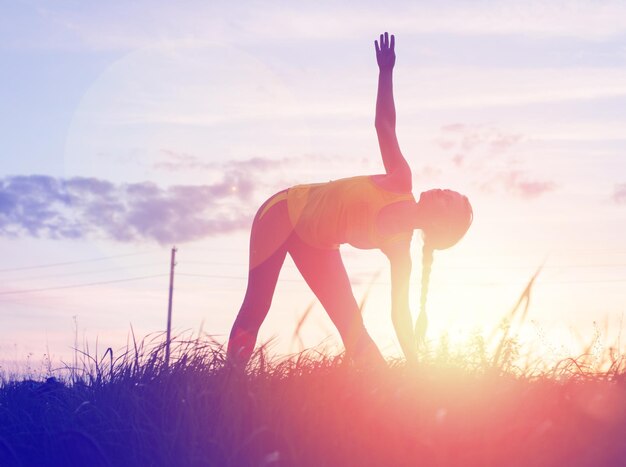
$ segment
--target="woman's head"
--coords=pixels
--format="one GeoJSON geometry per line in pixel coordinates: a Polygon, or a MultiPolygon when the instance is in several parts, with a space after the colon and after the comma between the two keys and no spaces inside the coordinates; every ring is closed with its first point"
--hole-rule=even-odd
{"type": "Polygon", "coordinates": [[[472,208],[467,197],[457,192],[446,189],[433,189],[422,193],[418,202],[422,219],[420,223],[423,232],[425,245],[432,249],[446,249],[456,244],[465,234],[471,225],[473,218],[472,208]]]}

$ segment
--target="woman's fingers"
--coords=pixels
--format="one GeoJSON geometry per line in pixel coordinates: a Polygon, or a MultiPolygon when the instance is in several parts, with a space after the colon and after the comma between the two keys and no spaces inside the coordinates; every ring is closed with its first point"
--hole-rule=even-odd
{"type": "Polygon", "coordinates": [[[385,34],[380,34],[379,42],[375,40],[375,47],[377,55],[388,50],[393,52],[395,48],[395,36],[392,34],[390,39],[388,32],[383,33],[385,34]]]}
{"type": "Polygon", "coordinates": [[[389,34],[388,32],[384,32],[384,33],[380,35],[379,41],[374,42],[380,45],[377,45],[377,51],[380,51],[384,49],[389,49],[393,50],[395,46],[395,37],[392,33],[391,38],[389,38],[389,34]]]}

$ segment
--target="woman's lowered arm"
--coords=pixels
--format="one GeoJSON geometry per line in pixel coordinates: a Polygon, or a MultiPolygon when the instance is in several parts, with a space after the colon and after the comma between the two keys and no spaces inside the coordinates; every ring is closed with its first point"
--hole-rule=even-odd
{"type": "Polygon", "coordinates": [[[401,152],[396,134],[396,114],[393,93],[393,68],[395,64],[395,38],[392,34],[390,41],[387,33],[380,36],[380,44],[375,40],[375,46],[377,61],[379,68],[378,91],[377,95],[375,125],[384,166],[387,174],[396,177],[400,188],[411,191],[411,172],[408,164],[401,152]]]}
{"type": "Polygon", "coordinates": [[[409,283],[412,265],[410,255],[410,250],[408,245],[398,245],[395,247],[389,248],[384,251],[390,261],[391,271],[391,316],[393,325],[399,342],[408,363],[413,365],[417,360],[417,349],[409,305],[409,283]]]}

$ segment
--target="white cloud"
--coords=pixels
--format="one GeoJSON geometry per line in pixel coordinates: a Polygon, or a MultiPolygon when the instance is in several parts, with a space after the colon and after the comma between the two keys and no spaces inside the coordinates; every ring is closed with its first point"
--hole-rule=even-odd
{"type": "Polygon", "coordinates": [[[614,188],[614,190],[612,198],[615,203],[620,204],[626,204],[626,184],[617,184],[614,188]]]}
{"type": "Polygon", "coordinates": [[[605,98],[626,96],[626,68],[513,69],[462,68],[456,67],[422,69],[410,67],[397,71],[396,84],[399,96],[414,102],[422,108],[442,109],[447,108],[477,108],[495,106],[509,106],[568,101],[581,101],[605,98]]]}
{"type": "MultiPolygon", "coordinates": [[[[36,17],[24,21],[24,26],[45,25],[45,37],[33,33],[32,26],[25,29],[28,35],[22,42],[44,48],[54,47],[102,49],[128,49],[145,47],[164,40],[177,40],[192,44],[220,43],[256,44],[260,42],[279,43],[303,40],[319,41],[369,37],[385,26],[398,34],[440,33],[447,34],[492,35],[517,34],[535,37],[573,37],[600,40],[626,33],[626,4],[619,1],[537,1],[422,2],[416,3],[400,2],[351,2],[339,4],[332,2],[298,3],[276,2],[213,2],[191,1],[184,4],[143,0],[139,2],[125,2],[87,3],[82,5],[40,2],[29,13],[36,17]]],[[[15,46],[20,47],[20,41],[12,41],[15,46]]]]}

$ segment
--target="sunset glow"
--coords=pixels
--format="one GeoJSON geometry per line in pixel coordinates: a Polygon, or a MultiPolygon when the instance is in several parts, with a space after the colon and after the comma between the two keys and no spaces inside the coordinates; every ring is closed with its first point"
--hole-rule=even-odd
{"type": "MultiPolygon", "coordinates": [[[[433,188],[452,188],[470,197],[475,217],[467,236],[455,248],[435,253],[429,298],[429,339],[434,347],[445,334],[453,346],[464,346],[475,334],[488,337],[497,330],[539,268],[526,319],[513,321],[511,330],[524,348],[522,354],[539,357],[548,365],[593,346],[618,346],[626,304],[626,47],[626,4],[619,2],[530,1],[513,8],[496,7],[489,2],[430,2],[393,8],[374,1],[357,9],[325,2],[320,5],[195,2],[185,10],[163,2],[54,4],[34,1],[1,6],[0,51],[3,63],[0,136],[4,152],[0,178],[0,299],[3,323],[0,327],[0,363],[4,369],[28,359],[36,367],[46,354],[57,360],[70,358],[75,340],[117,349],[127,345],[131,323],[137,336],[165,330],[170,247],[177,246],[173,325],[176,333],[201,330],[224,343],[245,293],[250,225],[257,208],[270,195],[289,186],[383,172],[374,126],[377,71],[372,42],[381,29],[396,32],[398,57],[394,79],[399,146],[412,167],[414,194],[433,188]]],[[[272,351],[281,355],[322,344],[339,351],[337,332],[288,257],[269,314],[261,329],[260,342],[272,340],[272,351]],[[314,304],[298,336],[293,332],[310,303],[314,304]]],[[[401,355],[390,319],[389,264],[380,252],[340,247],[358,303],[368,293],[363,311],[366,328],[387,356],[401,355]]],[[[419,308],[421,235],[415,232],[412,247],[411,307],[414,318],[419,308]]]]}

